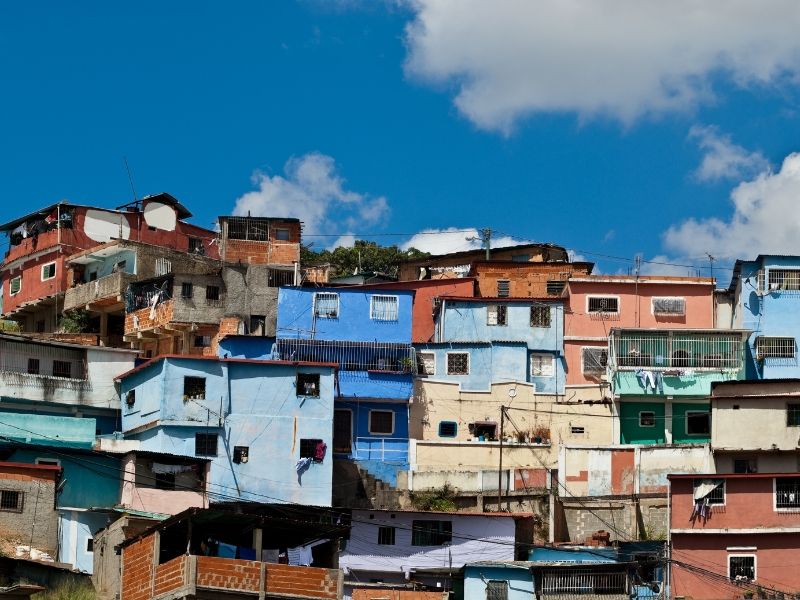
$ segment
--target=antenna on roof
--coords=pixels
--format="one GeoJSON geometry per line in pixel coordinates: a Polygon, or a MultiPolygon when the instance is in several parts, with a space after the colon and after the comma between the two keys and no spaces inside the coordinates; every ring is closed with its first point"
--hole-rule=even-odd
{"type": "Polygon", "coordinates": [[[716,259],[711,254],[707,252],[706,255],[708,257],[710,264],[710,276],[713,280],[713,263],[716,259]]]}

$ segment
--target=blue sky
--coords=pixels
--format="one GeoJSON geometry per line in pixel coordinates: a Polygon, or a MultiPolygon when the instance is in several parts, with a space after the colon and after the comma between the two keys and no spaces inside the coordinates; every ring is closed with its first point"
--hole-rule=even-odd
{"type": "MultiPolygon", "coordinates": [[[[718,256],[718,269],[761,252],[799,253],[800,158],[791,155],[798,149],[798,72],[800,11],[794,2],[767,0],[754,11],[746,1],[731,0],[726,11],[688,0],[673,3],[609,1],[602,15],[594,2],[575,2],[569,14],[558,1],[499,0],[490,4],[471,0],[358,1],[284,0],[277,2],[6,3],[0,6],[2,221],[59,199],[114,207],[132,198],[122,157],[130,162],[138,195],[168,190],[191,208],[196,223],[210,227],[216,215],[246,212],[302,217],[316,248],[367,235],[383,243],[415,243],[437,252],[465,246],[464,232],[411,237],[419,231],[492,227],[497,237],[561,243],[610,272],[628,270],[630,262],[602,258],[606,255],[703,266],[706,251],[718,256]]],[[[685,274],[689,268],[646,264],[646,271],[685,274]]]]}

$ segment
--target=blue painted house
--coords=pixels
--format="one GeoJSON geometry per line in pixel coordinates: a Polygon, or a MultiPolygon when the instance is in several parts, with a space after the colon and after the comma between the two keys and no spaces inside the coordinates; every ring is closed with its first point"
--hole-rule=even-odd
{"type": "Polygon", "coordinates": [[[119,377],[122,402],[122,430],[126,439],[139,440],[139,449],[151,452],[211,459],[208,492],[213,501],[287,502],[320,506],[331,506],[333,404],[336,366],[328,363],[283,362],[211,357],[161,356],[119,377]]]}
{"type": "Polygon", "coordinates": [[[800,256],[759,255],[755,260],[748,261],[742,260],[737,261],[727,295],[731,305],[729,314],[725,314],[723,318],[730,318],[730,327],[750,330],[746,351],[746,379],[780,379],[800,377],[800,366],[798,360],[797,344],[800,337],[800,256]]]}
{"type": "Polygon", "coordinates": [[[277,336],[274,355],[283,360],[304,360],[333,362],[339,365],[339,387],[336,397],[333,446],[338,458],[354,461],[361,467],[392,486],[396,485],[398,472],[408,470],[408,417],[409,401],[413,393],[413,373],[416,368],[414,349],[411,344],[413,291],[358,288],[284,288],[280,289],[278,301],[277,336]]]}
{"type": "Polygon", "coordinates": [[[488,390],[493,382],[514,381],[533,383],[538,393],[563,394],[565,383],[565,366],[563,350],[564,307],[562,302],[550,300],[497,298],[442,298],[436,322],[436,342],[416,345],[421,374],[429,378],[460,382],[463,390],[488,390]]]}

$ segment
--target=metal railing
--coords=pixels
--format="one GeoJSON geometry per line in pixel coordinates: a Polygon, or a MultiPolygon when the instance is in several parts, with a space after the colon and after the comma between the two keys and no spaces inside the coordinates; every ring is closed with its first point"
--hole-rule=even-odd
{"type": "Polygon", "coordinates": [[[395,373],[415,373],[417,368],[415,350],[412,346],[405,344],[311,340],[293,339],[278,339],[275,346],[277,360],[337,363],[342,371],[385,371],[395,373]]]}
{"type": "Polygon", "coordinates": [[[353,458],[363,460],[373,460],[402,462],[406,462],[408,458],[408,440],[403,438],[385,438],[363,437],[355,437],[354,444],[352,450],[353,458]],[[392,447],[398,444],[404,444],[404,447],[392,447]],[[388,443],[390,447],[386,447],[388,443]]]}
{"type": "Polygon", "coordinates": [[[627,597],[628,585],[626,573],[617,571],[618,572],[599,571],[587,569],[570,569],[548,570],[542,572],[541,582],[541,596],[546,597],[571,597],[579,595],[587,595],[613,597],[618,596],[627,597]]]}
{"type": "Polygon", "coordinates": [[[39,344],[2,340],[0,344],[0,372],[18,373],[35,376],[48,376],[79,380],[86,380],[86,354],[85,350],[39,344]]]}
{"type": "Polygon", "coordinates": [[[625,370],[645,367],[651,369],[687,369],[740,370],[743,366],[743,354],[744,344],[741,336],[722,333],[695,334],[676,331],[666,331],[662,333],[642,334],[633,334],[622,332],[612,332],[610,339],[610,354],[608,358],[609,365],[613,368],[625,370]]]}

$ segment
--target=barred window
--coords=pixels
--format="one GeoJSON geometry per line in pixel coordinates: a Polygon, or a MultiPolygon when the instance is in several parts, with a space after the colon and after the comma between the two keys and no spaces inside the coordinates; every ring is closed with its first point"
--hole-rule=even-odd
{"type": "Polygon", "coordinates": [[[486,583],[486,600],[508,600],[508,594],[509,586],[508,581],[491,580],[486,583]]]}
{"type": "Polygon", "coordinates": [[[734,581],[740,581],[744,580],[751,581],[755,580],[756,576],[755,555],[731,555],[728,557],[729,567],[729,578],[734,581]]]}
{"type": "Polygon", "coordinates": [[[509,297],[510,293],[510,281],[506,279],[497,280],[497,297],[509,297]]]}
{"type": "Polygon", "coordinates": [[[447,354],[447,375],[469,375],[469,353],[465,352],[451,352],[447,354]]]}
{"type": "Polygon", "coordinates": [[[195,456],[217,456],[218,436],[217,434],[205,433],[195,433],[195,456]]]}
{"type": "Polygon", "coordinates": [[[191,299],[193,296],[193,286],[192,282],[183,282],[181,285],[181,298],[186,299],[191,299]]]}
{"type": "Polygon", "coordinates": [[[588,297],[588,313],[619,313],[619,299],[615,297],[597,296],[599,297],[588,297]]]}
{"type": "Polygon", "coordinates": [[[770,269],[768,273],[769,286],[770,290],[800,290],[800,270],[794,269],[770,269]]]}
{"type": "Polygon", "coordinates": [[[22,512],[24,493],[19,491],[5,490],[0,490],[0,510],[14,512],[22,512]]]}
{"type": "Polygon", "coordinates": [[[583,368],[582,370],[584,374],[593,374],[604,373],[606,370],[608,358],[608,350],[604,347],[582,347],[582,362],[583,368]]]}
{"type": "Polygon", "coordinates": [[[378,545],[395,545],[395,538],[396,528],[392,526],[379,526],[378,529],[378,545]]]}
{"type": "Polygon", "coordinates": [[[435,353],[431,352],[422,351],[417,353],[418,371],[418,375],[428,375],[432,376],[435,375],[435,353]]]}
{"type": "Polygon", "coordinates": [[[531,354],[530,359],[530,373],[532,377],[553,377],[555,370],[555,365],[554,356],[547,354],[531,354]]]}
{"type": "Polygon", "coordinates": [[[695,494],[695,500],[702,499],[706,499],[710,505],[725,505],[725,483],[724,479],[698,479],[693,481],[693,486],[695,494]],[[700,486],[706,486],[708,489],[712,484],[714,487],[710,489],[703,495],[698,498],[697,492],[700,486]]]}
{"type": "Polygon", "coordinates": [[[52,373],[54,377],[59,377],[72,378],[72,363],[68,361],[58,360],[54,360],[52,367],[52,373]]]}
{"type": "Polygon", "coordinates": [[[392,411],[374,410],[369,411],[369,434],[390,435],[394,432],[394,414],[392,411]]]}
{"type": "Polygon", "coordinates": [[[757,356],[760,359],[773,358],[795,358],[795,339],[792,337],[765,337],[763,336],[756,339],[756,344],[757,356]]]}
{"type": "Polygon", "coordinates": [[[492,304],[492,305],[487,306],[487,325],[492,326],[507,326],[507,306],[503,305],[492,304]]]}
{"type": "Polygon", "coordinates": [[[206,300],[216,301],[220,299],[220,290],[219,286],[211,285],[206,287],[206,300]]]}
{"type": "Polygon", "coordinates": [[[551,310],[549,306],[531,306],[530,311],[530,326],[533,327],[549,328],[551,325],[551,310]]]}
{"type": "Polygon", "coordinates": [[[452,521],[426,520],[412,520],[412,546],[440,546],[452,541],[452,521]]]}
{"type": "Polygon", "coordinates": [[[388,321],[398,321],[398,296],[374,295],[371,299],[371,312],[370,317],[373,320],[388,321]]]}
{"type": "Polygon", "coordinates": [[[800,508],[800,477],[780,477],[775,480],[776,499],[775,504],[776,508],[783,509],[795,509],[800,508]]]}
{"type": "Polygon", "coordinates": [[[338,318],[339,308],[339,296],[337,293],[323,292],[315,293],[314,300],[314,313],[317,318],[338,318]]]}
{"type": "Polygon", "coordinates": [[[547,295],[551,295],[560,296],[564,290],[566,286],[566,280],[550,280],[546,282],[546,291],[547,295]]]}

